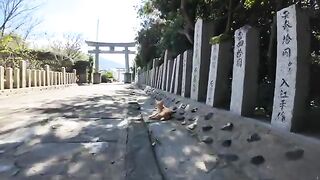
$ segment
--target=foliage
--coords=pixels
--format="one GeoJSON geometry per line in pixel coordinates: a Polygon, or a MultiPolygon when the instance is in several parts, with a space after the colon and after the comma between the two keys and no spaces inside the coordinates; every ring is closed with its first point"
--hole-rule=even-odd
{"type": "Polygon", "coordinates": [[[112,82],[114,78],[113,75],[114,74],[110,71],[105,72],[107,73],[102,74],[101,79],[101,81],[105,83],[108,82],[112,82]]]}
{"type": "Polygon", "coordinates": [[[215,45],[213,44],[218,44],[228,40],[231,40],[231,36],[226,34],[220,34],[219,36],[215,36],[210,39],[210,44],[215,45]]]}

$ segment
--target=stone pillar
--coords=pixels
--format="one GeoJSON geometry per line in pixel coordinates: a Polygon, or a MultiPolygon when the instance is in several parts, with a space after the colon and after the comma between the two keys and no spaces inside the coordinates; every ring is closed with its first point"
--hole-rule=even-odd
{"type": "Polygon", "coordinates": [[[249,26],[245,26],[235,31],[235,40],[234,57],[233,70],[232,89],[231,96],[230,111],[240,115],[251,115],[254,111],[255,106],[256,102],[258,83],[259,50],[259,33],[256,29],[249,26]]]}
{"type": "Polygon", "coordinates": [[[166,91],[170,92],[171,81],[173,72],[173,64],[174,60],[168,60],[167,65],[167,72],[166,87],[166,91]]]}
{"type": "Polygon", "coordinates": [[[211,54],[211,60],[210,64],[209,77],[207,91],[207,95],[206,104],[210,105],[211,106],[222,106],[227,103],[228,100],[230,95],[228,90],[229,86],[229,74],[231,66],[231,59],[232,57],[230,51],[232,47],[232,43],[230,41],[227,41],[223,42],[219,43],[221,44],[216,44],[212,45],[211,54]]]}
{"type": "Polygon", "coordinates": [[[31,72],[31,77],[32,75],[31,79],[31,83],[32,87],[37,87],[37,71],[34,69],[32,69],[31,72]]]}
{"type": "Polygon", "coordinates": [[[161,85],[162,71],[163,64],[161,65],[160,65],[158,69],[160,69],[158,71],[158,75],[157,80],[158,78],[157,82],[157,86],[155,86],[159,89],[161,89],[161,85]]]}
{"type": "Polygon", "coordinates": [[[52,71],[50,71],[50,85],[54,85],[54,72],[52,71]]]}
{"type": "Polygon", "coordinates": [[[201,19],[198,19],[195,25],[194,45],[193,52],[193,65],[192,76],[191,89],[191,93],[190,98],[199,101],[204,101],[206,100],[207,88],[208,77],[210,61],[210,50],[211,46],[209,44],[209,40],[212,35],[213,31],[213,23],[208,23],[201,19]]]}
{"type": "Polygon", "coordinates": [[[183,57],[182,79],[181,90],[181,96],[186,97],[190,97],[191,83],[192,73],[191,75],[192,69],[192,50],[188,50],[184,52],[183,57]]]}
{"type": "Polygon", "coordinates": [[[42,84],[42,79],[41,70],[36,70],[37,74],[37,86],[39,86],[39,88],[42,84]]]}
{"type": "Polygon", "coordinates": [[[4,86],[5,79],[3,78],[5,78],[4,74],[5,76],[4,67],[2,66],[0,66],[0,90],[4,90],[5,86],[4,88],[5,84],[4,86]]]}
{"type": "Polygon", "coordinates": [[[20,69],[18,68],[14,68],[14,85],[13,83],[14,88],[18,88],[16,89],[20,88],[20,69]]]}
{"type": "Polygon", "coordinates": [[[167,72],[167,67],[168,61],[170,57],[170,54],[168,50],[165,51],[164,59],[163,68],[162,81],[161,88],[162,90],[166,90],[166,86],[167,72]]]}
{"type": "Polygon", "coordinates": [[[156,61],[154,58],[152,62],[154,63],[152,63],[153,65],[152,64],[151,77],[151,87],[154,87],[155,82],[156,70],[156,61]]]}
{"type": "Polygon", "coordinates": [[[153,87],[156,88],[157,87],[158,79],[159,70],[159,66],[156,66],[155,71],[156,69],[155,74],[154,83],[153,87]]]}
{"type": "Polygon", "coordinates": [[[7,68],[5,73],[6,75],[5,88],[8,89],[13,89],[13,69],[9,67],[10,68],[7,68]]]}
{"type": "Polygon", "coordinates": [[[20,63],[20,74],[21,84],[21,88],[25,88],[26,86],[26,62],[25,60],[21,60],[20,63]]]}
{"type": "Polygon", "coordinates": [[[176,73],[177,59],[176,57],[173,61],[172,76],[169,78],[171,78],[170,91],[168,92],[173,93],[174,93],[175,82],[175,78],[176,76],[175,75],[176,73]]]}
{"type": "Polygon", "coordinates": [[[180,55],[177,56],[176,65],[175,74],[175,78],[174,93],[178,95],[182,94],[181,93],[182,79],[183,62],[183,55],[178,54],[180,55]]]}
{"type": "Polygon", "coordinates": [[[32,77],[31,70],[29,69],[26,70],[26,74],[27,84],[26,82],[27,87],[31,87],[32,77]]]}
{"type": "Polygon", "coordinates": [[[274,98],[272,118],[271,122],[272,126],[289,131],[295,131],[303,127],[304,123],[307,119],[303,117],[305,112],[306,102],[309,89],[310,41],[310,28],[308,15],[296,6],[292,5],[277,12],[277,57],[276,76],[274,98]]]}
{"type": "Polygon", "coordinates": [[[51,81],[50,76],[50,69],[49,65],[45,65],[46,80],[46,85],[49,86],[51,85],[50,79],[51,81]]]}
{"type": "Polygon", "coordinates": [[[45,70],[42,69],[41,72],[41,84],[42,86],[46,86],[46,74],[45,70]]]}
{"type": "Polygon", "coordinates": [[[73,69],[73,83],[77,83],[77,78],[76,69],[73,69]]]}
{"type": "MultiPolygon", "coordinates": [[[[93,84],[100,84],[101,82],[101,73],[93,73],[93,77],[94,81],[93,79],[93,84]]],[[[129,76],[124,76],[124,78],[127,78],[129,76]]],[[[124,79],[125,82],[129,80],[124,79]]]]}
{"type": "Polygon", "coordinates": [[[62,67],[62,84],[64,84],[65,86],[66,82],[66,71],[65,67],[62,67]]]}

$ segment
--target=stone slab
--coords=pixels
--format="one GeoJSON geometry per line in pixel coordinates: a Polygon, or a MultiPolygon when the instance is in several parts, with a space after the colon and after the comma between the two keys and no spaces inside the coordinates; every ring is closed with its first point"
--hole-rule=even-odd
{"type": "Polygon", "coordinates": [[[179,95],[181,94],[182,78],[183,62],[183,55],[178,55],[176,61],[175,77],[174,92],[175,94],[179,95]]]}
{"type": "Polygon", "coordinates": [[[192,74],[192,55],[193,51],[192,50],[188,50],[183,53],[183,66],[182,77],[181,92],[181,96],[186,97],[190,97],[191,84],[192,74]]]}

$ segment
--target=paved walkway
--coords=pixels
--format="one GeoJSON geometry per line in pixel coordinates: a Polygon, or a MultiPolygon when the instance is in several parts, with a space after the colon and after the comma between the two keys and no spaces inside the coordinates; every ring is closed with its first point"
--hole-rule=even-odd
{"type": "Polygon", "coordinates": [[[106,84],[106,85],[84,86],[66,88],[62,90],[54,90],[0,99],[0,179],[91,179],[106,179],[110,180],[133,179],[142,179],[139,177],[153,177],[150,179],[161,179],[152,154],[147,132],[140,120],[139,106],[135,103],[144,96],[135,96],[128,85],[114,84],[106,84]],[[137,168],[140,162],[150,169],[150,172],[137,168]],[[134,143],[130,140],[138,142],[134,143]]]}

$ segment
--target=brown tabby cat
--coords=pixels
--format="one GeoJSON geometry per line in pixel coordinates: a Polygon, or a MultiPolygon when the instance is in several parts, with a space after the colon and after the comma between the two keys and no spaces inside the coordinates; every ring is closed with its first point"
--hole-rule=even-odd
{"type": "Polygon", "coordinates": [[[164,120],[168,120],[170,119],[172,114],[172,110],[164,106],[164,105],[163,101],[157,101],[156,99],[156,104],[157,112],[149,116],[149,119],[159,120],[163,121],[164,120]]]}

